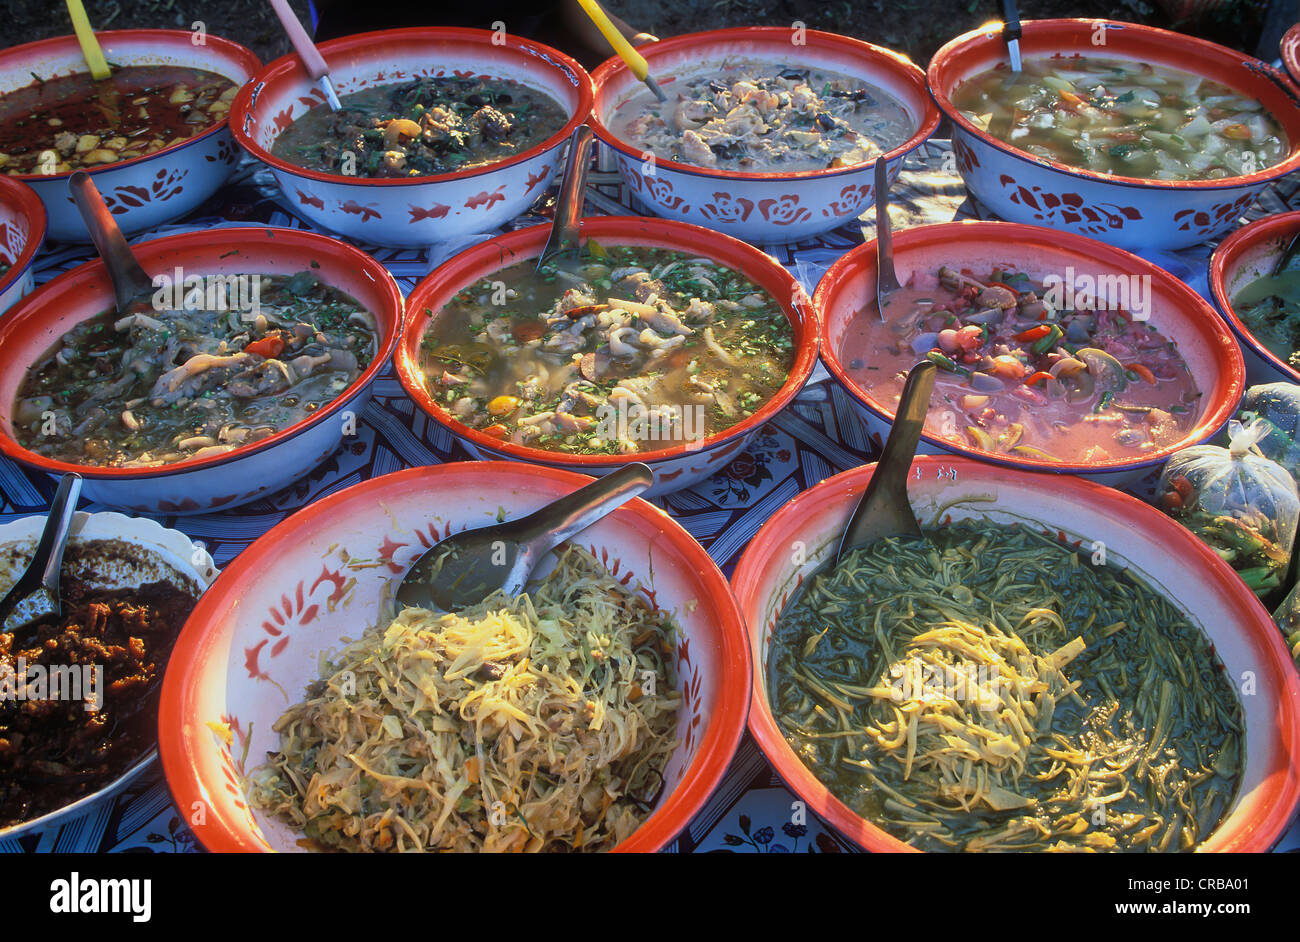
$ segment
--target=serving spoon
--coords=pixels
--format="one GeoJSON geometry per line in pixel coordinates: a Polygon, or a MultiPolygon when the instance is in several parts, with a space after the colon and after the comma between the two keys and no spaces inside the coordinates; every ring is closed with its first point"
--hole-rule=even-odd
{"type": "Polygon", "coordinates": [[[308,74],[324,94],[327,103],[332,111],[338,112],[342,107],[329,75],[328,68],[320,53],[286,0],[270,0],[271,5],[295,50],[298,54],[308,74]]]}
{"type": "Polygon", "coordinates": [[[837,564],[848,554],[878,540],[893,536],[923,537],[922,532],[908,500],[907,482],[930,402],[937,368],[933,362],[925,361],[914,366],[908,374],[894,420],[880,458],[863,494],[843,533],[834,559],[837,564]]]}
{"type": "Polygon", "coordinates": [[[134,312],[143,304],[151,307],[155,286],[132,252],[125,238],[89,175],[84,171],[77,171],[69,178],[69,189],[96,248],[108,272],[114,291],[116,309],[119,315],[126,316],[134,312]]]}
{"type": "Polygon", "coordinates": [[[584,205],[593,136],[592,130],[586,123],[576,127],[571,137],[565,170],[556,199],[552,226],[542,254],[538,258],[536,270],[540,271],[547,262],[563,252],[577,249],[579,244],[582,210],[584,205]]]}
{"type": "Polygon", "coordinates": [[[881,154],[875,161],[874,176],[876,227],[876,260],[877,264],[876,297],[879,316],[882,323],[886,320],[885,313],[886,304],[890,296],[901,288],[895,269],[892,247],[892,232],[888,209],[888,197],[889,185],[885,155],[881,154]]]}
{"type": "Polygon", "coordinates": [[[8,631],[17,638],[19,634],[51,618],[58,618],[62,613],[59,584],[64,552],[82,485],[82,477],[75,472],[66,474],[61,478],[47,516],[43,531],[26,569],[0,601],[0,631],[8,631]],[[24,602],[35,601],[38,596],[44,596],[46,604],[24,620],[10,627],[7,623],[15,608],[24,602]]]}
{"type": "Polygon", "coordinates": [[[419,557],[402,580],[395,597],[403,606],[453,612],[475,605],[499,589],[512,596],[521,593],[538,562],[548,551],[590,526],[653,484],[653,472],[646,464],[638,462],[623,467],[523,517],[512,521],[466,530],[445,538],[419,557]]]}
{"type": "Polygon", "coordinates": [[[1022,30],[1015,0],[1001,0],[1004,24],[1002,34],[1007,43],[1011,67],[1013,72],[1022,72],[1022,63],[1020,45],[1022,30]]]}

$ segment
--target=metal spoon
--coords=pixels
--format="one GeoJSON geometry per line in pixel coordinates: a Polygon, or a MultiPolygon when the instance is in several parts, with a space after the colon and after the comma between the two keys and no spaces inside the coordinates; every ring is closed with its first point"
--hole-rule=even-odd
{"type": "Polygon", "coordinates": [[[632,463],[557,500],[524,517],[504,523],[463,531],[444,539],[422,555],[406,574],[397,592],[397,600],[404,606],[454,612],[478,603],[498,589],[514,596],[521,592],[541,557],[564,541],[580,532],[653,484],[653,472],[646,464],[632,463]]]}
{"type": "Polygon", "coordinates": [[[1022,30],[1015,0],[1002,0],[1003,18],[1004,24],[1002,34],[1007,42],[1012,72],[1022,72],[1022,64],[1020,46],[1020,40],[1022,36],[1022,30]]]}
{"type": "Polygon", "coordinates": [[[888,196],[889,186],[885,156],[881,155],[875,160],[875,192],[874,196],[876,219],[876,256],[877,264],[876,297],[880,321],[885,322],[885,307],[890,295],[901,288],[894,266],[892,247],[892,231],[888,211],[888,196]]]}
{"type": "Polygon", "coordinates": [[[0,601],[0,629],[17,635],[42,622],[62,615],[59,585],[63,556],[82,485],[82,477],[76,473],[67,473],[61,479],[50,507],[44,528],[27,568],[0,601]],[[13,626],[7,624],[14,609],[22,603],[35,600],[38,595],[44,595],[46,605],[13,626]]]}
{"type": "Polygon", "coordinates": [[[936,365],[926,360],[913,367],[908,375],[897,412],[880,458],[863,494],[846,527],[836,554],[836,564],[851,551],[890,536],[923,536],[907,495],[907,482],[928,409],[935,380],[936,365]]]}
{"type": "Polygon", "coordinates": [[[114,289],[116,311],[121,315],[128,315],[141,305],[152,307],[152,299],[155,289],[153,282],[138,262],[89,175],[83,171],[77,171],[69,178],[69,189],[97,250],[107,270],[114,289]]]}
{"type": "Polygon", "coordinates": [[[317,83],[332,111],[340,111],[342,106],[329,76],[328,68],[322,56],[286,0],[270,0],[271,5],[287,35],[299,56],[309,76],[317,83]]]}
{"type": "Polygon", "coordinates": [[[552,227],[542,254],[538,258],[536,270],[540,271],[543,266],[554,257],[562,252],[575,250],[579,247],[580,230],[593,137],[592,129],[584,124],[576,128],[571,137],[565,171],[556,200],[552,227]]]}
{"type": "Polygon", "coordinates": [[[1288,266],[1295,256],[1300,247],[1300,232],[1297,232],[1290,240],[1283,251],[1279,256],[1272,270],[1271,274],[1274,278],[1286,271],[1288,266]]]}

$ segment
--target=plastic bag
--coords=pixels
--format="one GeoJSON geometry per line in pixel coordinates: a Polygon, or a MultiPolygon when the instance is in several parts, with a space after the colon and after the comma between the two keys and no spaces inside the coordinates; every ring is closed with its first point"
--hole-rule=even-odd
{"type": "Polygon", "coordinates": [[[1265,457],[1278,463],[1300,482],[1300,389],[1300,385],[1278,382],[1249,387],[1237,417],[1243,424],[1262,423],[1266,432],[1256,441],[1256,447],[1265,457]]]}
{"type": "Polygon", "coordinates": [[[1258,421],[1245,425],[1235,420],[1229,423],[1229,448],[1208,445],[1192,446],[1173,455],[1164,468],[1157,491],[1159,506],[1194,532],[1231,565],[1258,596],[1266,596],[1283,586],[1300,514],[1300,497],[1295,480],[1282,466],[1260,454],[1253,446],[1269,432],[1266,424],[1258,421]]]}
{"type": "Polygon", "coordinates": [[[1297,584],[1273,614],[1274,619],[1282,632],[1287,646],[1295,664],[1300,668],[1300,583],[1297,584]]]}

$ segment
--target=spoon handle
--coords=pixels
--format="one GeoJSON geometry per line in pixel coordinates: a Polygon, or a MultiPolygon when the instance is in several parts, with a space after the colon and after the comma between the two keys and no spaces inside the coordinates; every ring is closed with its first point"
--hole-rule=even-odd
{"type": "Polygon", "coordinates": [[[82,478],[78,473],[67,473],[61,479],[49,510],[43,530],[27,568],[6,594],[0,601],[0,630],[8,619],[16,605],[43,586],[57,605],[58,598],[59,579],[64,551],[81,490],[82,478]]]}
{"type": "Polygon", "coordinates": [[[153,291],[153,282],[140,265],[90,176],[84,171],[77,171],[69,178],[69,189],[96,248],[108,271],[113,285],[117,308],[122,313],[139,296],[153,291]]]}
{"type": "Polygon", "coordinates": [[[538,269],[557,253],[578,248],[582,213],[586,192],[586,181],[588,173],[593,136],[592,128],[584,124],[576,128],[572,135],[564,174],[556,200],[553,224],[545,247],[537,263],[538,269]]]}
{"type": "Polygon", "coordinates": [[[653,484],[654,476],[652,470],[643,463],[638,462],[623,467],[593,482],[515,522],[512,526],[515,536],[520,543],[528,543],[538,557],[589,526],[628,500],[644,491],[653,484]]]}
{"type": "Polygon", "coordinates": [[[303,62],[309,76],[315,81],[327,74],[328,69],[323,58],[286,0],[270,0],[271,5],[295,50],[303,62]]]}
{"type": "Polygon", "coordinates": [[[874,198],[876,221],[877,284],[876,288],[877,304],[881,320],[885,321],[885,305],[889,294],[901,288],[896,274],[892,246],[892,229],[888,211],[888,198],[889,186],[886,158],[882,155],[875,160],[874,177],[874,198]]]}

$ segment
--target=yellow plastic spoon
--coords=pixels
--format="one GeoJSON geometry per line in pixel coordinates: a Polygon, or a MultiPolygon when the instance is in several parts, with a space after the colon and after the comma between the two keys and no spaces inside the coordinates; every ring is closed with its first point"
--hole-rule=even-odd
{"type": "Polygon", "coordinates": [[[645,83],[661,102],[667,101],[667,97],[649,73],[648,65],[644,57],[637,51],[610,20],[596,0],[578,0],[579,4],[636,77],[645,83]]]}
{"type": "Polygon", "coordinates": [[[92,77],[98,82],[110,77],[111,72],[99,43],[95,36],[85,9],[81,0],[65,0],[70,14],[74,29],[84,57],[89,66],[92,77]]]}

